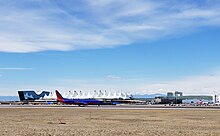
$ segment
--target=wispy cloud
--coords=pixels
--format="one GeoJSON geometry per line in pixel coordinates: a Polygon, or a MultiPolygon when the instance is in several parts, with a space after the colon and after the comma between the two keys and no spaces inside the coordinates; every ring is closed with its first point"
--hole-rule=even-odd
{"type": "Polygon", "coordinates": [[[50,50],[55,50],[64,51],[84,49],[109,48],[134,43],[145,40],[154,40],[170,36],[174,36],[191,32],[205,26],[220,26],[220,1],[206,1],[199,2],[167,0],[169,1],[151,1],[139,0],[126,2],[128,0],[99,0],[93,1],[89,0],[81,1],[72,1],[32,0],[33,1],[25,0],[18,1],[14,0],[5,0],[0,2],[0,52],[18,52],[22,53],[50,50]]]}
{"type": "Polygon", "coordinates": [[[23,89],[44,90],[48,90],[53,91],[56,89],[60,90],[61,92],[65,92],[71,90],[75,90],[79,91],[88,92],[95,90],[106,90],[112,92],[117,91],[121,91],[128,92],[134,94],[142,94],[161,93],[165,93],[169,91],[183,91],[184,95],[188,94],[193,95],[213,95],[214,92],[220,95],[220,89],[219,91],[220,86],[219,81],[220,83],[220,72],[215,72],[217,73],[204,75],[187,77],[181,80],[162,82],[157,81],[156,83],[149,83],[152,81],[145,79],[129,79],[123,78],[123,80],[115,80],[118,82],[112,81],[103,80],[103,78],[85,79],[61,79],[59,78],[55,80],[51,78],[50,82],[39,83],[31,84],[20,83],[16,83],[12,86],[4,84],[0,87],[0,95],[9,95],[18,93],[14,90],[23,89]]]}
{"type": "Polygon", "coordinates": [[[33,70],[33,68],[28,68],[14,67],[8,67],[6,68],[0,68],[0,70],[33,70]]]}
{"type": "Polygon", "coordinates": [[[106,79],[111,80],[117,80],[121,79],[121,77],[113,75],[108,75],[106,78],[106,79]]]}
{"type": "Polygon", "coordinates": [[[161,92],[165,93],[168,91],[182,91],[186,94],[210,94],[210,95],[214,93],[214,91],[219,94],[220,94],[220,89],[219,91],[220,86],[219,81],[220,83],[220,72],[216,72],[218,73],[213,74],[196,76],[188,77],[184,79],[180,80],[164,82],[152,84],[147,84],[141,87],[142,92],[145,93],[150,93],[161,92]]]}

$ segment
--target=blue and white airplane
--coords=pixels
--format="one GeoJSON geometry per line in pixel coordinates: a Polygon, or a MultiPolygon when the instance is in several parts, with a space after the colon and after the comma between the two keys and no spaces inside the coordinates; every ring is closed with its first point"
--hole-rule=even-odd
{"type": "Polygon", "coordinates": [[[57,97],[57,101],[61,102],[62,103],[69,104],[73,104],[81,106],[82,104],[82,106],[91,105],[99,105],[97,106],[102,105],[105,103],[101,100],[91,99],[75,99],[63,98],[61,94],[56,90],[55,92],[56,92],[57,97]]]}

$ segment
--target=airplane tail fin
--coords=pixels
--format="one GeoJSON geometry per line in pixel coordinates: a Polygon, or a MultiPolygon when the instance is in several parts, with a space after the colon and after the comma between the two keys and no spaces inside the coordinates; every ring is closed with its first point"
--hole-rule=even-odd
{"type": "Polygon", "coordinates": [[[57,101],[62,102],[64,102],[64,100],[62,96],[58,91],[59,90],[55,90],[57,98],[57,101]]]}

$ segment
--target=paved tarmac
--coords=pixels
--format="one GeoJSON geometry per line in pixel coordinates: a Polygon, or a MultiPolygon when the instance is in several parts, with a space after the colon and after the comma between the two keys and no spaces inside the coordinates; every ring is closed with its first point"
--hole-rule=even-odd
{"type": "Polygon", "coordinates": [[[92,109],[97,110],[102,109],[125,110],[220,110],[220,106],[173,106],[155,105],[151,106],[147,105],[104,105],[98,106],[94,105],[90,105],[82,107],[80,107],[76,105],[0,105],[0,109],[3,108],[67,108],[88,109],[92,109]]]}

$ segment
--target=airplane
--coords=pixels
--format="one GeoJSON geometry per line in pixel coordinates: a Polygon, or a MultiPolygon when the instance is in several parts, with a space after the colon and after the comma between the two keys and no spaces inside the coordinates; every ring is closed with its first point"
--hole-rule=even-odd
{"type": "Polygon", "coordinates": [[[101,100],[91,99],[75,99],[63,98],[62,95],[57,91],[59,90],[55,90],[57,97],[57,101],[58,101],[65,104],[74,104],[80,106],[93,105],[97,105],[99,106],[104,104],[105,103],[101,100]]]}

